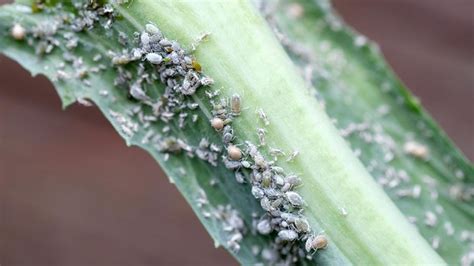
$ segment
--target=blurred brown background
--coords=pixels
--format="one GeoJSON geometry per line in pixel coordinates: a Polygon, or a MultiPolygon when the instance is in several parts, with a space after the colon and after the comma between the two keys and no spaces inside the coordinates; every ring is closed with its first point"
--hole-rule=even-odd
{"type": "MultiPolygon", "coordinates": [[[[23,265],[235,265],[233,260],[223,249],[214,249],[212,242],[174,186],[169,183],[155,162],[146,154],[136,148],[128,148],[95,108],[73,107],[61,112],[60,101],[50,83],[43,77],[32,78],[18,64],[0,56],[0,262],[2,266],[23,265]]],[[[470,159],[474,158],[474,115],[473,111],[474,95],[474,52],[474,5],[472,0],[335,0],[335,6],[346,20],[358,30],[378,42],[394,69],[421,100],[425,106],[470,159]]]]}

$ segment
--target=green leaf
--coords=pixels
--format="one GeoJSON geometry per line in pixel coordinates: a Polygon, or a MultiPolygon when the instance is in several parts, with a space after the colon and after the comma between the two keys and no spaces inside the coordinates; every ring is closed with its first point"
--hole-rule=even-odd
{"type": "MultiPolygon", "coordinates": [[[[79,47],[68,49],[65,43],[69,31],[60,27],[56,33],[40,41],[30,38],[35,28],[54,25],[57,15],[75,14],[75,8],[65,1],[63,11],[47,9],[32,15],[30,6],[15,4],[0,8],[0,48],[2,52],[21,63],[34,74],[42,73],[52,80],[66,106],[76,100],[89,99],[95,103],[129,145],[136,145],[148,151],[159,163],[187,200],[215,241],[225,246],[242,264],[252,264],[263,261],[261,256],[253,254],[253,247],[268,247],[273,243],[275,235],[263,236],[255,233],[252,226],[255,212],[259,218],[263,211],[250,192],[250,184],[238,185],[233,173],[220,162],[216,167],[195,157],[189,157],[185,152],[168,157],[156,149],[156,143],[143,141],[151,128],[153,134],[159,134],[168,125],[173,135],[196,148],[203,137],[222,146],[220,135],[209,126],[211,107],[203,87],[192,97],[184,98],[199,103],[199,108],[188,113],[199,116],[197,122],[180,129],[178,121],[153,123],[147,128],[133,112],[139,106],[147,116],[152,113],[149,107],[128,98],[128,90],[114,85],[114,80],[121,75],[112,65],[109,51],[117,53],[130,46],[119,44],[120,31],[133,43],[133,33],[142,29],[150,21],[157,25],[168,38],[177,40],[186,47],[191,47],[195,39],[207,32],[211,33],[209,39],[200,45],[194,55],[202,66],[204,72],[215,80],[212,90],[221,89],[221,96],[227,98],[236,93],[242,96],[243,106],[241,115],[232,122],[237,138],[236,143],[244,145],[244,141],[258,142],[256,127],[265,128],[267,146],[280,148],[288,154],[296,150],[300,153],[294,160],[276,162],[288,173],[295,173],[301,176],[304,185],[297,189],[306,202],[305,213],[315,234],[323,231],[330,241],[328,247],[302,263],[341,264],[401,264],[444,263],[406,220],[395,206],[374,181],[340,136],[323,110],[316,107],[317,101],[308,95],[303,81],[263,20],[247,2],[179,1],[173,2],[149,0],[117,6],[120,15],[110,29],[98,27],[73,34],[79,40],[79,47]],[[247,228],[240,251],[236,252],[227,243],[231,235],[225,229],[222,219],[206,218],[207,214],[222,214],[221,206],[231,205],[244,220],[247,228]],[[20,23],[28,30],[26,40],[17,41],[12,38],[10,31],[14,23],[20,23]],[[255,114],[255,110],[265,110],[270,122],[267,127],[255,114]],[[49,53],[40,52],[56,41],[61,43],[49,53]],[[76,58],[73,64],[65,63],[70,53],[76,58]],[[96,54],[102,55],[102,60],[93,60],[96,54]],[[210,185],[214,179],[218,186],[210,185]]],[[[147,86],[147,94],[156,100],[163,93],[164,85],[147,86]]],[[[131,64],[125,69],[136,72],[136,64],[131,64]]],[[[261,151],[269,158],[269,150],[264,146],[261,151]]],[[[107,24],[107,18],[99,22],[107,24]]]]}
{"type": "Polygon", "coordinates": [[[446,136],[391,70],[384,60],[377,46],[344,24],[331,8],[328,1],[314,1],[287,1],[274,8],[275,12],[267,14],[271,25],[280,32],[280,38],[294,61],[306,75],[312,93],[323,102],[326,110],[350,145],[372,175],[384,188],[386,192],[408,218],[413,221],[422,235],[434,246],[439,246],[436,251],[450,264],[459,264],[462,257],[472,250],[472,242],[467,235],[474,233],[474,167],[446,136]],[[436,222],[431,227],[428,217],[433,213],[436,217],[436,222]]]}

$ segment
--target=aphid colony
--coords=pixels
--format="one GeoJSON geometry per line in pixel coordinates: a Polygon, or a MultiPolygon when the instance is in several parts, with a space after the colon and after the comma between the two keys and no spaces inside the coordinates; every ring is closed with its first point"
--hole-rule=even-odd
{"type": "MultiPolygon", "coordinates": [[[[400,203],[402,198],[411,201],[423,198],[425,213],[417,214],[414,208],[407,209],[401,208],[406,213],[413,213],[406,218],[420,229],[430,228],[436,235],[428,237],[434,249],[444,249],[444,239],[451,238],[465,243],[466,250],[459,263],[466,266],[474,264],[474,239],[459,237],[459,232],[471,232],[460,228],[454,228],[448,216],[443,214],[443,209],[438,202],[446,200],[471,201],[474,197],[474,187],[463,184],[454,184],[447,189],[437,185],[436,180],[429,176],[423,176],[421,181],[416,178],[416,172],[400,169],[399,159],[409,159],[408,156],[430,162],[430,147],[420,142],[414,141],[410,135],[404,143],[397,143],[400,132],[395,133],[372,120],[367,118],[368,114],[364,114],[363,122],[359,123],[349,122],[344,129],[340,127],[340,134],[352,144],[356,144],[359,140],[371,145],[365,145],[365,149],[355,149],[355,153],[362,161],[372,175],[376,177],[378,182],[385,190],[390,197],[400,203]],[[374,158],[370,154],[375,151],[380,153],[380,160],[374,158]],[[445,194],[444,198],[440,200],[439,196],[445,194]],[[426,183],[422,190],[421,183],[426,183]],[[411,174],[415,174],[412,179],[411,174]]],[[[348,70],[349,62],[336,44],[332,47],[331,42],[323,41],[317,49],[321,51],[321,56],[317,56],[312,48],[289,38],[279,29],[275,15],[280,8],[274,6],[262,6],[262,12],[273,29],[275,34],[290,55],[299,58],[293,62],[298,64],[309,87],[314,87],[316,80],[322,80],[337,84],[334,89],[342,89],[339,93],[345,96],[352,87],[343,85],[344,79],[340,74],[348,70]]],[[[324,27],[337,31],[342,25],[335,16],[321,18],[316,24],[320,30],[324,27]]],[[[430,138],[433,134],[424,121],[416,121],[418,130],[426,137],[430,138]]],[[[355,48],[372,46],[364,36],[356,35],[353,44],[355,48]]],[[[446,155],[445,160],[446,165],[454,171],[454,176],[462,179],[465,174],[461,171],[454,170],[458,166],[450,162],[450,155],[446,155]]],[[[394,88],[392,82],[388,79],[380,84],[381,92],[393,94],[394,88]]],[[[389,106],[381,105],[373,115],[380,117],[390,113],[389,106]]],[[[317,98],[324,102],[323,97],[315,90],[311,89],[310,92],[317,98]]],[[[345,107],[357,109],[357,101],[352,101],[345,107]]],[[[399,97],[395,101],[396,105],[404,103],[404,97],[399,97]]],[[[348,211],[341,207],[341,214],[347,217],[348,211]]],[[[337,93],[333,89],[331,93],[337,93]]],[[[331,101],[331,95],[327,98],[331,101]]],[[[287,5],[290,9],[294,7],[287,5]]],[[[288,10],[290,14],[293,10],[288,10]]]]}
{"type": "MultiPolygon", "coordinates": [[[[172,135],[171,127],[185,128],[187,123],[194,123],[198,118],[197,114],[190,115],[199,106],[190,96],[196,93],[201,86],[211,85],[213,80],[201,74],[201,67],[197,61],[184,51],[178,42],[167,39],[155,25],[150,23],[145,25],[145,30],[130,38],[124,33],[118,32],[118,42],[126,48],[120,51],[108,51],[109,65],[116,71],[115,86],[125,89],[132,100],[138,103],[135,107],[123,114],[110,109],[109,114],[120,126],[120,130],[131,139],[142,128],[148,130],[141,140],[143,144],[149,143],[165,155],[165,159],[171,155],[183,152],[191,157],[196,157],[215,166],[222,160],[225,167],[234,172],[237,183],[250,183],[251,193],[259,202],[266,214],[261,217],[255,217],[253,227],[256,232],[265,235],[272,234],[276,237],[273,245],[262,250],[260,254],[263,259],[272,264],[279,263],[292,264],[305,257],[310,258],[312,252],[326,247],[328,241],[324,235],[314,235],[307,220],[303,214],[304,200],[294,189],[301,184],[301,180],[297,175],[285,173],[284,169],[276,165],[277,158],[286,154],[277,148],[269,148],[269,152],[274,160],[269,160],[260,152],[266,145],[265,139],[266,129],[262,128],[257,129],[259,146],[249,141],[238,141],[234,131],[233,124],[242,111],[242,98],[237,94],[217,100],[218,91],[206,92],[212,109],[209,125],[220,134],[222,143],[210,143],[205,137],[195,146],[189,144],[184,140],[172,135]],[[164,91],[157,96],[155,92],[148,91],[157,81],[165,85],[164,91]],[[156,132],[149,126],[160,121],[164,124],[161,132],[156,132]],[[151,109],[151,114],[145,114],[144,108],[151,109]],[[139,123],[134,122],[134,116],[138,118],[139,123]]],[[[88,1],[84,4],[75,3],[78,16],[62,11],[61,6],[55,7],[61,15],[47,25],[38,25],[30,31],[16,23],[11,29],[11,34],[14,39],[20,41],[26,39],[30,45],[35,46],[39,55],[51,53],[56,46],[64,45],[67,49],[64,53],[64,61],[74,67],[75,73],[64,72],[65,64],[59,65],[56,77],[59,81],[73,78],[82,81],[87,87],[89,74],[109,69],[102,64],[107,58],[99,54],[93,56],[92,60],[98,65],[87,69],[82,58],[74,55],[73,50],[80,44],[75,33],[91,29],[99,24],[106,29],[111,29],[115,13],[111,5],[101,5],[93,1],[88,1]],[[63,39],[58,38],[60,29],[63,39]]],[[[229,232],[228,247],[238,253],[245,231],[243,221],[230,206],[224,207],[216,207],[218,220],[222,221],[225,231],[229,232]]],[[[264,126],[268,126],[270,121],[262,109],[258,109],[257,114],[264,126]]],[[[100,89],[99,94],[103,97],[110,97],[108,91],[100,89]]],[[[288,161],[293,160],[299,153],[295,151],[290,154],[288,161]]]]}
{"type": "MultiPolygon", "coordinates": [[[[240,183],[250,183],[252,195],[260,201],[260,205],[267,213],[261,217],[256,217],[253,226],[259,234],[268,235],[276,231],[276,238],[273,246],[262,250],[262,257],[266,259],[269,264],[280,263],[292,264],[305,257],[312,258],[307,254],[327,246],[327,238],[323,235],[315,235],[312,231],[308,221],[303,214],[304,200],[298,193],[292,190],[301,184],[301,180],[297,175],[285,173],[284,169],[276,165],[276,159],[272,161],[266,159],[260,150],[265,144],[264,138],[265,129],[260,128],[256,130],[260,141],[260,145],[256,145],[249,141],[237,144],[238,140],[234,133],[233,124],[240,113],[242,104],[240,96],[234,95],[229,99],[211,100],[213,116],[210,120],[210,125],[221,134],[227,155],[223,156],[224,163],[227,168],[235,172],[236,181],[240,183]],[[305,245],[298,245],[299,241],[303,241],[305,245]],[[283,261],[281,254],[285,258],[283,261]]],[[[259,109],[256,113],[264,125],[268,125],[269,121],[263,110],[259,109]]],[[[273,148],[269,152],[276,158],[284,154],[281,150],[273,148]]],[[[292,161],[299,153],[294,151],[289,156],[287,161],[292,161]]]]}

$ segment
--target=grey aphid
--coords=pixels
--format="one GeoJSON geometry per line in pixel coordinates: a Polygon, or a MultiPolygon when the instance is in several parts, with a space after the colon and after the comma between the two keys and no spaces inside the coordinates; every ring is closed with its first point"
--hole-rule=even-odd
{"type": "Polygon", "coordinates": [[[272,166],[272,170],[276,173],[282,174],[284,173],[284,169],[281,167],[276,166],[272,166]]]}
{"type": "Polygon", "coordinates": [[[145,30],[149,33],[153,35],[160,34],[161,34],[161,31],[154,25],[150,23],[149,23],[145,25],[145,30]]]}
{"type": "Polygon", "coordinates": [[[134,83],[130,88],[130,95],[134,98],[138,100],[146,101],[150,101],[151,100],[150,97],[148,97],[142,89],[139,83],[134,83]]]}
{"type": "Polygon", "coordinates": [[[260,204],[263,209],[267,211],[273,210],[272,209],[272,208],[270,204],[270,200],[266,197],[264,197],[260,200],[260,204]]]}
{"type": "Polygon", "coordinates": [[[171,44],[172,49],[175,51],[180,51],[181,49],[181,47],[179,43],[175,41],[172,41],[171,44]]]}
{"type": "Polygon", "coordinates": [[[253,186],[251,190],[252,195],[257,199],[259,199],[263,197],[264,195],[264,191],[260,188],[256,186],[253,186]]]}
{"type": "Polygon", "coordinates": [[[143,54],[143,53],[142,49],[137,48],[133,48],[135,49],[132,49],[131,56],[131,60],[137,60],[141,58],[143,54]]]}
{"type": "Polygon", "coordinates": [[[289,191],[285,193],[288,200],[293,206],[299,206],[303,205],[304,202],[301,196],[297,193],[292,191],[289,191]]]}
{"type": "Polygon", "coordinates": [[[198,75],[193,71],[189,71],[186,75],[183,81],[181,91],[184,95],[190,95],[194,94],[196,90],[200,85],[200,80],[198,75]]]}
{"type": "Polygon", "coordinates": [[[295,240],[298,236],[298,235],[295,231],[291,230],[281,230],[278,234],[279,237],[284,241],[291,241],[295,240]]]}
{"type": "Polygon", "coordinates": [[[285,183],[281,188],[280,190],[283,192],[286,192],[291,189],[291,184],[287,183],[285,183]]]}
{"type": "Polygon", "coordinates": [[[306,219],[302,218],[297,218],[294,222],[295,227],[298,232],[308,232],[310,231],[310,227],[309,224],[306,219]]]}
{"type": "Polygon", "coordinates": [[[200,81],[203,86],[208,86],[213,84],[214,82],[215,81],[211,78],[204,76],[206,77],[202,77],[200,81]]]}
{"type": "Polygon", "coordinates": [[[281,195],[281,194],[278,190],[271,188],[266,188],[268,189],[264,189],[265,194],[268,198],[273,199],[279,198],[281,195]]]}
{"type": "Polygon", "coordinates": [[[224,161],[224,164],[226,168],[233,170],[237,169],[241,167],[241,165],[240,161],[230,160],[227,159],[227,156],[224,161]]]}
{"type": "Polygon", "coordinates": [[[142,32],[142,34],[140,36],[140,40],[142,45],[145,46],[149,45],[150,41],[150,35],[146,32],[142,32]]]}
{"type": "Polygon", "coordinates": [[[172,44],[169,40],[165,39],[163,39],[159,41],[159,44],[162,46],[171,46],[172,44]]]}
{"type": "Polygon", "coordinates": [[[276,209],[278,209],[283,202],[283,198],[279,198],[275,200],[271,203],[271,206],[276,209]]]}
{"type": "Polygon", "coordinates": [[[285,182],[286,182],[293,186],[297,186],[301,184],[301,178],[297,177],[299,176],[294,175],[290,175],[286,177],[285,178],[285,182]]]}
{"type": "Polygon", "coordinates": [[[170,58],[171,60],[175,65],[179,64],[180,60],[179,56],[178,55],[174,50],[173,52],[171,52],[168,56],[169,60],[170,58]]]}
{"type": "Polygon", "coordinates": [[[297,215],[291,213],[287,213],[283,212],[282,214],[281,212],[281,218],[285,220],[290,223],[294,223],[298,218],[298,216],[295,216],[297,215]]]}
{"type": "Polygon", "coordinates": [[[223,141],[226,145],[227,144],[233,140],[233,130],[231,126],[230,125],[226,125],[223,130],[223,141]]]}
{"type": "Polygon", "coordinates": [[[260,146],[264,146],[266,145],[265,138],[265,133],[266,133],[264,129],[260,128],[257,129],[257,134],[259,138],[260,146]]]}
{"type": "Polygon", "coordinates": [[[278,175],[275,175],[274,178],[276,184],[280,186],[282,186],[286,183],[285,182],[282,176],[278,175]]]}
{"type": "Polygon", "coordinates": [[[260,234],[265,235],[269,234],[272,230],[272,228],[269,221],[266,219],[259,221],[257,225],[257,230],[260,234]]]}
{"type": "Polygon", "coordinates": [[[155,64],[160,64],[163,60],[162,56],[156,53],[148,53],[146,56],[146,58],[150,63],[155,64]]]}
{"type": "Polygon", "coordinates": [[[239,183],[244,183],[245,179],[244,180],[244,175],[240,172],[236,172],[235,175],[236,181],[239,183]]]}

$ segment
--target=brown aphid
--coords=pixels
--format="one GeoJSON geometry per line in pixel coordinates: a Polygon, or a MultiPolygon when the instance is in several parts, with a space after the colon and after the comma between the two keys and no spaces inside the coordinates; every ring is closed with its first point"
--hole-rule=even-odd
{"type": "Polygon", "coordinates": [[[19,24],[14,24],[11,30],[11,34],[14,39],[20,41],[24,39],[26,34],[26,31],[24,27],[19,24]]]}
{"type": "Polygon", "coordinates": [[[429,151],[428,147],[422,144],[418,143],[414,141],[409,141],[405,143],[403,147],[405,153],[418,158],[423,159],[427,159],[428,155],[429,155],[429,151]]]}
{"type": "Polygon", "coordinates": [[[240,148],[239,148],[234,145],[229,145],[227,149],[227,153],[228,153],[230,159],[235,160],[240,160],[242,156],[242,152],[241,152],[240,148]]]}
{"type": "Polygon", "coordinates": [[[212,119],[211,120],[211,125],[214,129],[219,131],[223,129],[224,125],[224,121],[221,118],[215,117],[212,119]]]}
{"type": "Polygon", "coordinates": [[[326,248],[328,244],[328,242],[327,238],[323,235],[316,235],[318,236],[310,237],[308,238],[306,242],[305,247],[306,251],[308,252],[312,250],[317,250],[326,248]]]}

